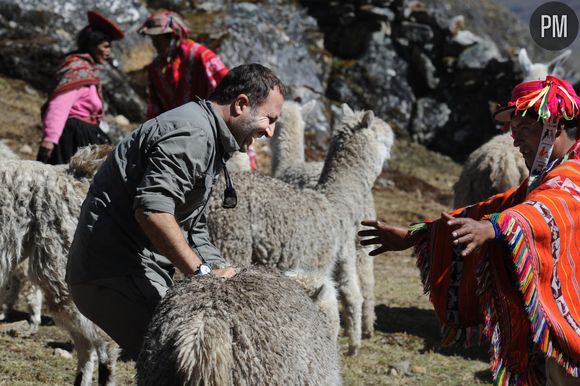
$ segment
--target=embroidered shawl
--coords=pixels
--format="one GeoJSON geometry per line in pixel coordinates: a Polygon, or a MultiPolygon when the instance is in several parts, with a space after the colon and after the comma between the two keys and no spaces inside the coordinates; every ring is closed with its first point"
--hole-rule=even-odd
{"type": "Polygon", "coordinates": [[[526,196],[527,180],[518,187],[492,197],[484,202],[452,211],[453,216],[486,219],[496,223],[501,231],[501,239],[490,242],[479,251],[464,258],[451,242],[451,230],[443,219],[426,222],[427,235],[417,247],[416,252],[424,288],[428,292],[444,331],[444,344],[462,342],[467,344],[484,336],[491,341],[492,369],[496,385],[535,385],[541,377],[534,371],[535,352],[554,359],[571,375],[580,377],[580,140],[569,153],[542,178],[542,182],[526,196]]]}
{"type": "Polygon", "coordinates": [[[179,44],[178,51],[172,61],[168,64],[164,63],[164,58],[157,57],[148,67],[149,86],[148,91],[148,108],[147,117],[152,118],[161,113],[191,101],[197,96],[206,100],[227,73],[228,69],[213,51],[189,39],[182,39],[179,44]]]}

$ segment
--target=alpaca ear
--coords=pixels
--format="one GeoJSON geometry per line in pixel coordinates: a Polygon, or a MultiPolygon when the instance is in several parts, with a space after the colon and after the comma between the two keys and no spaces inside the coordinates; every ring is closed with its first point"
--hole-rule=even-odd
{"type": "Polygon", "coordinates": [[[323,297],[322,295],[323,295],[325,287],[325,285],[322,285],[314,291],[314,292],[310,297],[314,303],[319,303],[320,299],[324,298],[323,297]]]}
{"type": "Polygon", "coordinates": [[[531,69],[532,63],[528,56],[527,52],[525,48],[523,48],[519,50],[518,59],[522,74],[524,75],[524,78],[529,74],[531,69]]]}
{"type": "Polygon", "coordinates": [[[314,108],[316,104],[316,100],[312,100],[308,102],[301,106],[301,114],[304,116],[308,115],[314,108]]]}
{"type": "Polygon", "coordinates": [[[354,115],[354,111],[347,105],[349,104],[343,103],[342,106],[342,110],[343,116],[352,116],[354,115]]]}
{"type": "Polygon", "coordinates": [[[374,118],[374,114],[372,110],[366,110],[364,114],[362,119],[362,123],[364,127],[369,127],[371,124],[374,118]]]}
{"type": "Polygon", "coordinates": [[[563,63],[567,60],[571,53],[571,49],[568,49],[548,63],[548,74],[555,74],[556,72],[562,64],[563,63]]]}

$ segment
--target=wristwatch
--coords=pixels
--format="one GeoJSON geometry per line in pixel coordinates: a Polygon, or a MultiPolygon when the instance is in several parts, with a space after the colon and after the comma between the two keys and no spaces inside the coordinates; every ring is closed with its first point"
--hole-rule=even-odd
{"type": "Polygon", "coordinates": [[[195,276],[203,276],[211,273],[212,270],[210,266],[204,263],[201,263],[193,274],[195,276]]]}

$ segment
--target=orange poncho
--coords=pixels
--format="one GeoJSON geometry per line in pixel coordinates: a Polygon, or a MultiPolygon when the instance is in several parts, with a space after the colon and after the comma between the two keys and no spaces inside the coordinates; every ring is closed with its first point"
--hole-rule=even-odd
{"type": "Polygon", "coordinates": [[[500,239],[490,242],[479,251],[464,258],[453,247],[450,227],[442,219],[426,222],[427,235],[417,248],[418,261],[425,290],[429,292],[432,303],[445,331],[445,343],[456,341],[468,342],[483,335],[492,341],[492,369],[497,385],[530,385],[537,382],[532,362],[535,353],[542,353],[547,357],[552,357],[573,376],[580,377],[580,140],[568,154],[542,178],[541,183],[526,196],[527,180],[520,186],[475,205],[455,210],[452,215],[480,220],[486,218],[495,223],[501,232],[500,239]]]}

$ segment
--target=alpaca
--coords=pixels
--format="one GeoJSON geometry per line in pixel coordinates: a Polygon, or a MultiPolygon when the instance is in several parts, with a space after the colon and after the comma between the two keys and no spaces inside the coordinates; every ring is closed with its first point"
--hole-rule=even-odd
{"type": "Polygon", "coordinates": [[[71,299],[65,280],[65,273],[68,250],[73,237],[81,205],[89,186],[90,179],[104,158],[111,150],[110,146],[91,146],[78,151],[68,165],[51,166],[34,161],[5,161],[0,164],[0,228],[0,287],[4,285],[20,261],[29,258],[29,275],[31,282],[41,288],[45,296],[46,308],[57,324],[70,333],[77,351],[77,369],[75,385],[91,385],[95,353],[99,360],[99,385],[114,385],[114,368],[117,355],[116,345],[94,324],[81,315],[71,299]]]}
{"type": "Polygon", "coordinates": [[[518,149],[513,146],[513,139],[509,133],[504,133],[496,136],[470,154],[463,168],[458,181],[454,186],[454,207],[457,208],[483,201],[494,195],[505,191],[512,187],[520,184],[529,174],[523,158],[518,149]]]}
{"type": "MultiPolygon", "coordinates": [[[[496,136],[469,155],[458,181],[454,186],[454,207],[461,207],[482,201],[494,195],[505,191],[512,187],[520,184],[527,177],[529,173],[522,156],[517,148],[513,146],[513,141],[509,133],[496,136]]],[[[569,49],[548,63],[532,63],[527,54],[526,50],[522,48],[519,52],[518,58],[524,81],[545,79],[547,75],[552,74],[562,76],[564,71],[561,65],[572,53],[569,49]]]]}
{"type": "Polygon", "coordinates": [[[305,122],[303,117],[314,109],[315,101],[311,101],[303,105],[293,101],[286,101],[283,105],[279,118],[276,124],[276,129],[271,141],[272,161],[272,177],[279,179],[301,188],[306,187],[314,187],[317,183],[323,166],[323,162],[305,162],[304,147],[304,136],[305,122]]]}
{"type": "MultiPolygon", "coordinates": [[[[285,101],[271,142],[272,152],[272,176],[283,181],[301,188],[316,188],[323,166],[324,162],[305,162],[304,151],[304,134],[305,122],[303,117],[311,111],[316,101],[311,101],[302,106],[294,101],[285,101]]],[[[369,339],[374,333],[375,312],[374,285],[374,258],[369,255],[370,249],[360,245],[356,237],[355,242],[357,258],[357,271],[363,298],[362,323],[362,336],[369,339]]],[[[364,200],[367,205],[364,212],[360,214],[360,220],[372,218],[377,218],[372,193],[370,189],[364,200]]]]}
{"type": "Polygon", "coordinates": [[[316,297],[312,300],[300,285],[274,271],[253,267],[242,270],[233,278],[225,280],[209,275],[197,278],[188,278],[174,285],[161,301],[151,322],[137,365],[137,384],[141,386],[232,385],[236,386],[283,385],[340,385],[341,381],[338,348],[325,317],[316,306],[316,297]]]}
{"type": "MultiPolygon", "coordinates": [[[[0,321],[4,321],[12,310],[18,299],[22,286],[27,280],[28,262],[26,260],[19,264],[7,280],[5,285],[0,292],[0,302],[1,306],[0,313],[0,321]]],[[[29,328],[28,332],[32,334],[38,331],[41,322],[42,292],[36,285],[32,285],[27,290],[25,294],[29,313],[29,328]]],[[[14,160],[20,159],[7,145],[4,141],[0,141],[0,159],[3,160],[9,159],[14,160]]]]}
{"type": "MultiPolygon", "coordinates": [[[[354,240],[360,217],[366,207],[364,200],[382,169],[384,161],[388,158],[393,141],[393,134],[389,125],[374,116],[372,111],[354,113],[346,107],[342,127],[337,130],[330,147],[319,182],[315,189],[301,189],[278,180],[248,173],[238,176],[235,183],[238,194],[238,207],[224,211],[217,200],[212,200],[209,205],[208,226],[210,237],[227,260],[244,267],[252,263],[274,266],[281,270],[300,269],[308,271],[321,271],[330,276],[334,272],[345,309],[346,332],[349,339],[349,354],[354,355],[360,346],[362,309],[362,295],[357,275],[355,243],[344,240],[354,240]]],[[[225,182],[220,178],[214,189],[221,192],[225,182]]]]}

